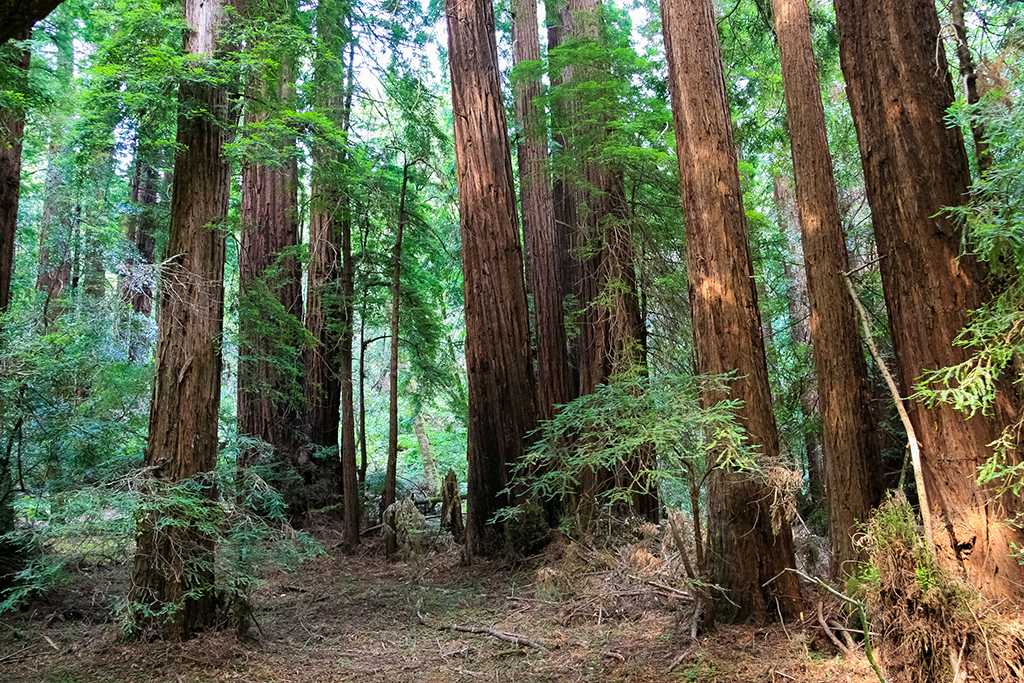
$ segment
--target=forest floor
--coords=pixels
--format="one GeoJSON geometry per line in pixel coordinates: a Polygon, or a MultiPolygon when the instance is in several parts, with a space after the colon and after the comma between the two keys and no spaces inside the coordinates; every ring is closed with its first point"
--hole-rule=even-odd
{"type": "MultiPolygon", "coordinates": [[[[423,682],[655,682],[670,681],[748,682],[823,681],[862,683],[877,681],[863,656],[843,660],[823,635],[812,607],[800,622],[762,627],[721,625],[694,641],[690,638],[689,617],[692,608],[685,591],[672,585],[675,567],[635,543],[601,551],[559,541],[543,555],[520,561],[479,562],[463,567],[455,547],[422,554],[409,560],[387,561],[378,539],[367,539],[354,555],[340,554],[336,531],[327,527],[315,532],[328,553],[291,573],[273,572],[254,596],[254,641],[241,644],[230,630],[207,633],[181,644],[118,642],[114,610],[116,596],[123,595],[130,564],[82,567],[73,582],[28,604],[21,612],[0,616],[0,680],[4,683],[211,683],[222,681],[261,683],[328,683],[344,681],[423,682]],[[521,636],[537,646],[502,639],[497,634],[521,636]]],[[[811,595],[810,604],[829,600],[811,595]]]]}

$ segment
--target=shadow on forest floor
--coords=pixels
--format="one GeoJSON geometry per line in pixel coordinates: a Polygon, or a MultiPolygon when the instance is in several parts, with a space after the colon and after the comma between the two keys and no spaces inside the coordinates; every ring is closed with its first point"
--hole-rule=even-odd
{"type": "MultiPolygon", "coordinates": [[[[654,570],[662,562],[650,554],[572,553],[572,546],[517,564],[497,562],[460,566],[456,550],[432,554],[413,563],[387,561],[378,541],[371,539],[354,555],[333,554],[304,564],[297,573],[273,573],[254,596],[258,643],[241,645],[230,631],[208,633],[180,645],[117,642],[112,613],[114,597],[123,594],[129,565],[84,568],[72,583],[0,619],[0,681],[7,683],[84,683],[89,682],[200,683],[230,681],[257,683],[328,683],[336,681],[437,682],[538,682],[783,681],[864,683],[876,680],[863,656],[853,661],[835,657],[811,614],[799,623],[767,627],[723,626],[693,642],[683,624],[690,604],[654,570]],[[454,625],[519,635],[546,648],[517,645],[490,634],[451,630],[454,625]]],[[[337,532],[326,527],[316,534],[329,551],[337,532]]]]}

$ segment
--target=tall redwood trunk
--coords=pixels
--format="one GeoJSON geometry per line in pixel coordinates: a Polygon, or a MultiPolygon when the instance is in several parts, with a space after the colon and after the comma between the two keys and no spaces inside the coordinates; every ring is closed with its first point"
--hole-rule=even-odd
{"type": "Polygon", "coordinates": [[[874,435],[867,370],[854,307],[843,279],[849,263],[840,216],[816,62],[813,52],[809,10],[806,0],[773,0],[792,150],[811,320],[811,328],[824,442],[824,459],[829,518],[831,567],[835,578],[851,574],[862,557],[852,539],[875,505],[880,504],[883,491],[880,445],[874,435]]]}
{"type": "MultiPolygon", "coordinates": [[[[22,160],[22,138],[24,133],[25,119],[24,112],[5,109],[0,112],[0,313],[7,312],[11,296],[11,287],[14,263],[14,249],[20,192],[22,160]]],[[[20,86],[27,87],[27,75],[31,53],[26,49],[17,49],[10,57],[11,67],[22,74],[20,86]]],[[[18,38],[27,41],[31,36],[30,30],[18,38]]]]}
{"type": "Polygon", "coordinates": [[[494,513],[512,501],[508,495],[499,493],[509,484],[509,467],[523,455],[525,438],[536,426],[535,384],[529,342],[529,323],[510,149],[499,77],[493,10],[490,0],[446,0],[463,264],[466,329],[465,354],[469,387],[468,432],[467,548],[472,555],[496,552],[501,541],[500,526],[488,524],[494,513]]]}
{"type": "Polygon", "coordinates": [[[154,213],[157,204],[159,189],[159,174],[152,164],[151,151],[147,154],[150,144],[140,135],[136,150],[135,166],[131,181],[130,200],[136,209],[126,233],[127,240],[135,246],[142,263],[137,263],[133,257],[120,269],[119,288],[122,299],[130,303],[133,311],[148,317],[152,314],[153,295],[150,273],[144,268],[153,264],[155,255],[155,237],[157,222],[154,213]]]}
{"type": "MultiPolygon", "coordinates": [[[[162,281],[156,377],[154,383],[145,465],[152,468],[153,488],[158,492],[165,485],[193,478],[212,499],[212,483],[208,479],[217,459],[224,287],[225,240],[220,224],[228,215],[230,165],[223,153],[229,110],[225,89],[205,79],[181,82],[178,96],[183,113],[179,116],[169,238],[166,252],[171,259],[162,281]]],[[[167,640],[180,640],[214,622],[216,601],[213,589],[213,537],[188,522],[188,515],[176,510],[159,509],[140,518],[129,601],[135,605],[135,624],[141,629],[157,629],[167,640]],[[182,515],[180,526],[161,523],[161,517],[170,514],[182,515]]],[[[218,35],[224,12],[223,0],[185,0],[185,54],[212,56],[218,51],[218,35]]]]}
{"type": "MultiPolygon", "coordinates": [[[[639,372],[644,359],[641,344],[643,334],[633,250],[633,217],[626,201],[622,169],[604,160],[617,105],[614,79],[606,50],[604,33],[605,9],[598,0],[569,0],[561,9],[559,39],[578,44],[590,43],[595,49],[592,55],[565,65],[560,76],[570,93],[560,104],[563,155],[573,163],[562,162],[559,192],[568,240],[575,258],[570,268],[572,290],[580,312],[573,354],[578,380],[577,395],[588,395],[616,375],[639,372]]],[[[641,471],[654,467],[652,452],[642,452],[613,470],[585,471],[581,479],[580,513],[584,525],[593,517],[595,496],[617,485],[633,490],[633,511],[655,522],[660,514],[657,493],[641,478],[641,471]]]]}
{"type": "MultiPolygon", "coordinates": [[[[351,245],[351,208],[345,176],[346,149],[324,141],[313,148],[313,199],[311,207],[306,328],[315,339],[314,348],[306,354],[306,377],[307,425],[311,442],[317,446],[340,449],[337,471],[342,488],[346,546],[353,547],[360,542],[359,529],[361,510],[357,480],[352,368],[352,343],[354,331],[353,285],[354,267],[351,245]]],[[[348,132],[354,87],[353,50],[348,3],[337,0],[322,0],[317,7],[317,55],[314,67],[314,108],[335,125],[335,133],[344,140],[348,132]],[[347,47],[348,61],[343,60],[347,47]]]]}
{"type": "MultiPolygon", "coordinates": [[[[972,255],[962,255],[962,232],[941,210],[964,202],[970,178],[966,153],[959,129],[946,127],[943,117],[954,96],[943,49],[936,50],[940,23],[931,0],[835,0],[841,60],[861,154],[902,392],[908,395],[921,372],[965,362],[971,350],[952,344],[970,314],[985,302],[984,270],[972,255]]],[[[976,483],[978,467],[992,454],[989,446],[1015,413],[1011,391],[1001,391],[994,419],[977,414],[969,419],[946,404],[930,409],[915,401],[907,406],[920,445],[924,479],[931,510],[938,558],[942,567],[964,576],[987,597],[1018,599],[1024,594],[1024,568],[1011,553],[1024,546],[1024,534],[1010,520],[1024,508],[1018,496],[996,497],[993,491],[976,483]]]]}
{"type": "MultiPolygon", "coordinates": [[[[771,461],[779,450],[753,278],[753,271],[717,31],[711,0],[663,0],[661,8],[686,226],[689,277],[697,371],[701,374],[721,375],[734,372],[729,393],[706,389],[701,394],[702,405],[711,406],[728,397],[743,401],[737,412],[750,444],[771,461]]],[[[786,616],[797,615],[803,606],[796,576],[783,570],[796,565],[789,519],[783,519],[773,531],[772,491],[744,474],[718,469],[709,476],[708,507],[708,547],[709,581],[724,590],[728,599],[717,599],[711,615],[725,621],[767,621],[777,608],[786,616]]]]}
{"type": "MultiPolygon", "coordinates": [[[[283,463],[308,477],[312,475],[312,464],[301,448],[297,427],[299,413],[292,396],[293,379],[276,368],[276,357],[291,352],[290,322],[286,317],[302,320],[301,265],[294,253],[299,237],[298,210],[298,172],[294,139],[281,142],[280,153],[285,157],[270,164],[247,158],[242,166],[241,238],[239,251],[240,331],[237,410],[239,435],[259,438],[274,447],[273,461],[283,463]]],[[[246,130],[259,129],[269,118],[267,107],[286,106],[294,99],[295,80],[292,55],[280,54],[275,72],[255,74],[249,85],[244,121],[246,130]]],[[[258,448],[241,450],[239,465],[245,467],[256,463],[258,448]]],[[[289,490],[288,494],[295,513],[304,505],[304,494],[289,490]]],[[[292,358],[280,358],[286,364],[292,358]]]]}
{"type": "MultiPolygon", "coordinates": [[[[534,333],[537,368],[537,400],[540,419],[550,420],[555,417],[557,407],[570,401],[568,357],[559,271],[562,261],[556,228],[547,140],[545,113],[535,102],[542,92],[540,74],[532,70],[516,74],[513,85],[515,101],[516,123],[519,129],[517,152],[519,170],[522,223],[527,255],[528,285],[534,308],[534,333]]],[[[536,0],[516,0],[513,7],[513,43],[515,65],[539,62],[540,52],[536,0]]]]}
{"type": "MultiPolygon", "coordinates": [[[[60,314],[60,304],[54,303],[62,297],[65,288],[71,284],[74,234],[74,216],[67,190],[69,180],[64,157],[66,152],[65,129],[69,124],[70,115],[63,107],[57,107],[49,116],[50,137],[48,143],[45,193],[39,239],[39,266],[36,288],[45,293],[43,317],[44,329],[60,314]]],[[[53,13],[54,39],[56,46],[56,76],[59,89],[69,91],[74,87],[73,17],[65,6],[53,13]]]]}
{"type": "MultiPolygon", "coordinates": [[[[10,304],[19,198],[20,194],[22,141],[25,120],[23,111],[3,109],[0,113],[0,314],[7,313],[10,304]]],[[[10,449],[0,453],[0,557],[0,574],[6,575],[16,570],[7,560],[18,552],[3,539],[4,535],[15,530],[13,469],[10,449]]],[[[13,68],[24,74],[18,89],[26,87],[30,55],[29,50],[7,48],[13,68]]],[[[26,40],[32,36],[29,30],[18,38],[26,40]]]]}

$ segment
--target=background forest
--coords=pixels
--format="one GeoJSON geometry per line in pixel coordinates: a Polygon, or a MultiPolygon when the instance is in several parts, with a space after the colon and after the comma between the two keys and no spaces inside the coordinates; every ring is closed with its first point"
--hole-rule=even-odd
{"type": "MultiPolygon", "coordinates": [[[[1019,605],[1024,577],[1019,558],[1022,468],[1017,452],[1022,336],[1021,9],[1013,2],[850,0],[605,1],[531,2],[441,2],[68,0],[1,48],[0,117],[3,127],[0,269],[0,613],[69,578],[82,560],[125,563],[133,578],[119,610],[125,633],[179,640],[230,615],[240,633],[250,626],[252,590],[269,566],[290,567],[323,551],[302,528],[337,523],[347,551],[381,525],[391,544],[408,543],[409,499],[443,508],[441,523],[464,548],[464,560],[504,553],[535,554],[555,530],[591,542],[601,520],[670,520],[694,595],[693,625],[793,617],[805,611],[792,536],[829,538],[818,575],[842,582],[884,622],[898,544],[917,571],[921,615],[931,608],[920,571],[935,572],[977,598],[1019,605]],[[854,543],[879,505],[868,542],[854,543]]],[[[984,630],[960,656],[983,657],[984,630]]]]}

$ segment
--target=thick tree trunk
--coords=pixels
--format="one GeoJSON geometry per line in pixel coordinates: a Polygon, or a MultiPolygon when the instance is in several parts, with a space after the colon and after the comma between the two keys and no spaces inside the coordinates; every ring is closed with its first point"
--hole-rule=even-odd
{"type": "MultiPolygon", "coordinates": [[[[0,313],[6,313],[11,299],[11,287],[14,264],[14,250],[20,192],[22,160],[22,138],[24,133],[25,119],[24,112],[4,109],[0,113],[0,313]]],[[[13,54],[9,58],[15,74],[21,73],[19,89],[26,87],[30,56],[29,49],[12,50],[9,46],[6,51],[13,54]]],[[[18,37],[24,41],[32,36],[30,30],[18,37]]],[[[5,532],[0,527],[0,535],[5,532]]]]}
{"type": "MultiPolygon", "coordinates": [[[[15,237],[17,233],[22,161],[22,141],[25,121],[24,112],[4,109],[0,113],[0,315],[9,310],[14,263],[15,237]]],[[[16,555],[16,551],[2,537],[13,531],[15,524],[13,467],[11,461],[11,450],[9,446],[0,456],[0,554],[6,558],[0,561],[0,574],[4,575],[15,568],[8,564],[8,560],[16,555]]],[[[28,50],[8,48],[9,57],[16,74],[20,71],[24,76],[20,79],[19,90],[26,86],[30,55],[28,50]]],[[[19,39],[29,39],[31,35],[30,31],[19,35],[19,39]]]]}
{"type": "Polygon", "coordinates": [[[412,162],[407,162],[404,166],[398,213],[396,235],[392,255],[392,283],[391,290],[392,300],[390,338],[389,409],[388,456],[386,466],[382,508],[386,508],[396,502],[397,465],[398,453],[398,391],[401,273],[402,244],[405,222],[405,208],[408,184],[409,169],[412,162]]]}
{"type": "MultiPolygon", "coordinates": [[[[351,242],[351,206],[343,170],[346,160],[345,150],[324,143],[314,147],[313,196],[310,225],[310,260],[309,264],[306,327],[315,339],[314,348],[307,353],[306,374],[307,423],[311,442],[317,446],[332,448],[340,447],[338,466],[331,473],[340,472],[345,524],[345,542],[350,548],[359,544],[360,504],[357,482],[352,370],[352,343],[354,332],[353,284],[354,270],[351,242]]],[[[353,94],[353,48],[347,3],[336,0],[323,0],[317,7],[317,57],[314,67],[314,108],[334,124],[336,134],[347,137],[353,94]],[[343,60],[347,47],[348,63],[343,60]]]]}
{"type": "Polygon", "coordinates": [[[519,129],[517,152],[519,170],[522,223],[527,255],[528,284],[534,307],[534,328],[537,369],[537,395],[539,418],[549,420],[555,417],[557,407],[570,401],[568,361],[559,271],[562,261],[556,229],[547,140],[547,128],[544,111],[535,102],[542,92],[539,70],[540,51],[536,0],[515,0],[513,8],[513,40],[515,65],[525,70],[516,73],[513,86],[515,100],[516,122],[519,129]]]}
{"type": "MultiPolygon", "coordinates": [[[[737,414],[750,442],[768,461],[778,456],[778,438],[772,408],[750,254],[718,38],[711,0],[663,0],[661,7],[686,225],[689,276],[697,370],[701,374],[719,375],[735,372],[728,393],[706,389],[700,398],[706,407],[728,398],[742,400],[737,414]]],[[[796,576],[783,570],[796,564],[789,519],[781,519],[773,530],[772,491],[744,474],[718,469],[709,476],[708,507],[709,525],[708,562],[711,582],[725,591],[727,600],[716,600],[712,616],[725,621],[767,621],[775,607],[788,617],[798,614],[803,606],[796,576]]]]}
{"type": "MultiPolygon", "coordinates": [[[[213,496],[209,473],[215,469],[218,445],[217,432],[220,400],[221,342],[223,315],[225,240],[220,224],[228,214],[230,165],[223,153],[229,108],[224,88],[201,81],[187,81],[180,84],[179,99],[184,113],[179,117],[168,251],[171,261],[163,278],[157,354],[157,374],[154,384],[145,464],[152,469],[153,487],[158,494],[163,486],[191,479],[204,486],[206,495],[213,496]]],[[[167,640],[180,640],[213,623],[216,603],[213,587],[213,537],[187,522],[188,511],[160,509],[140,518],[135,562],[128,600],[135,606],[135,625],[141,629],[157,629],[167,640]],[[162,515],[181,514],[182,526],[160,523],[162,515]]],[[[192,29],[184,33],[185,54],[213,56],[218,48],[218,32],[223,18],[224,2],[208,0],[186,0],[184,21],[192,29]]]]}
{"type": "MultiPolygon", "coordinates": [[[[881,264],[882,278],[902,391],[908,394],[922,371],[962,363],[971,351],[952,343],[968,320],[968,313],[985,303],[984,271],[973,256],[962,254],[962,234],[942,209],[963,203],[970,179],[967,158],[959,130],[945,126],[944,115],[954,96],[943,50],[936,48],[940,23],[932,0],[835,0],[841,60],[858,139],[881,264]]],[[[994,491],[976,484],[978,467],[992,454],[989,446],[1015,413],[1011,391],[1002,391],[992,419],[978,414],[969,419],[946,404],[929,410],[919,402],[907,406],[920,445],[927,496],[930,502],[939,562],[944,568],[963,575],[989,598],[1019,600],[1024,594],[1024,567],[1011,554],[1024,545],[1024,535],[1010,520],[1023,509],[1018,496],[996,497],[994,491]]]]}
{"type": "MultiPolygon", "coordinates": [[[[581,312],[578,318],[580,327],[574,343],[579,395],[588,395],[614,376],[638,372],[643,360],[641,341],[643,335],[633,251],[632,216],[625,198],[622,170],[602,161],[617,106],[614,81],[602,36],[605,8],[596,0],[569,0],[561,12],[562,32],[576,41],[592,41],[597,55],[568,65],[560,75],[573,91],[562,105],[565,156],[575,161],[567,168],[563,161],[561,196],[569,239],[575,257],[571,270],[574,294],[581,312]]],[[[595,496],[617,485],[633,490],[634,496],[633,511],[656,522],[659,512],[657,492],[642,480],[641,472],[654,466],[653,453],[643,452],[613,470],[584,472],[581,482],[580,517],[585,526],[593,516],[595,496]]]]}
{"type": "MultiPolygon", "coordinates": [[[[299,240],[298,209],[298,172],[294,139],[281,142],[280,152],[284,157],[271,164],[248,158],[242,166],[241,236],[239,254],[239,284],[241,304],[237,410],[239,435],[258,438],[274,447],[273,461],[282,463],[310,479],[313,465],[302,448],[296,426],[299,421],[299,411],[292,398],[294,379],[277,369],[277,356],[290,355],[295,336],[289,330],[293,320],[302,321],[301,265],[293,252],[299,240]]],[[[280,54],[275,73],[257,73],[250,84],[244,121],[246,129],[260,128],[268,119],[267,107],[286,106],[294,97],[295,81],[292,55],[280,54]]],[[[286,491],[293,513],[299,513],[306,504],[303,491],[286,491]]],[[[244,468],[257,463],[258,448],[247,448],[240,451],[239,466],[244,468]]]]}
{"type": "Polygon", "coordinates": [[[25,31],[30,31],[34,23],[44,18],[60,4],[61,0],[1,0],[0,5],[0,44],[17,37],[25,31]]]}
{"type": "Polygon", "coordinates": [[[499,78],[493,9],[490,0],[446,0],[463,261],[466,332],[465,352],[469,390],[468,427],[468,500],[467,547],[470,554],[489,554],[500,548],[500,527],[488,523],[495,512],[511,502],[508,495],[498,493],[508,485],[509,467],[523,455],[525,438],[536,426],[535,384],[529,342],[530,332],[510,149],[499,78]]]}
{"type": "Polygon", "coordinates": [[[874,435],[867,370],[853,304],[847,293],[844,274],[849,268],[828,141],[816,62],[813,52],[809,10],[806,0],[773,0],[796,180],[796,187],[811,320],[811,328],[824,442],[824,459],[829,518],[831,567],[835,579],[852,573],[862,556],[852,538],[882,497],[880,445],[874,435]]]}

